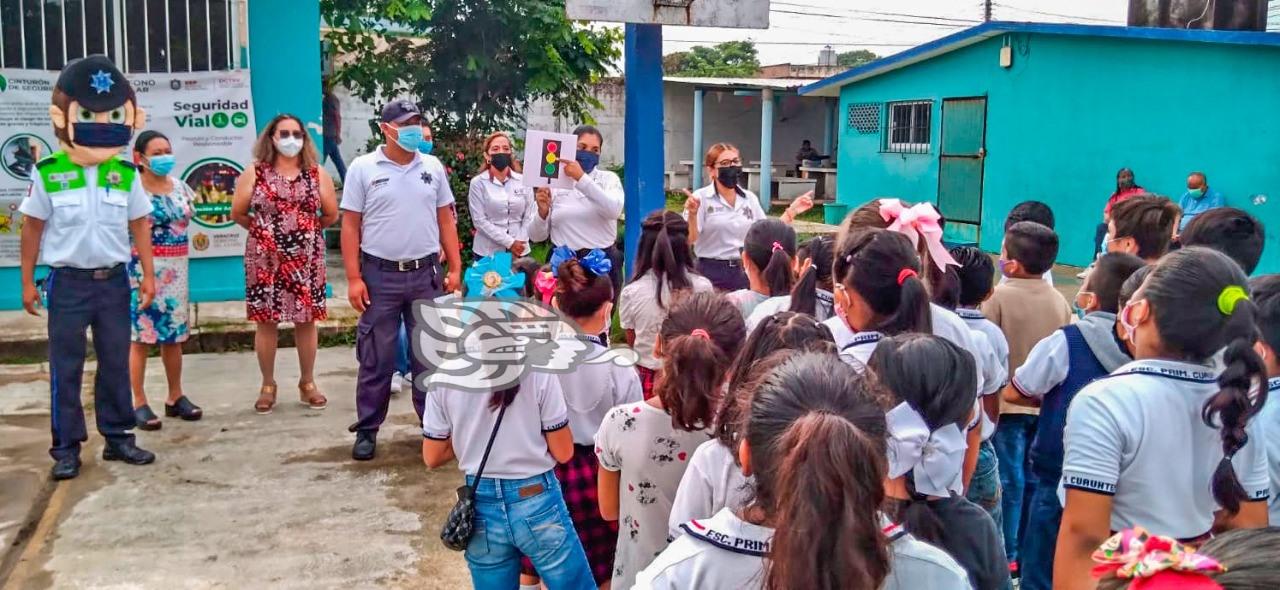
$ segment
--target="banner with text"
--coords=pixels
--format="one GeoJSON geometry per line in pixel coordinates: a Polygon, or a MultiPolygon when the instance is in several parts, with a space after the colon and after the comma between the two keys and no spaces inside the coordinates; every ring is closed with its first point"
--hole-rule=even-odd
{"type": "MultiPolygon", "coordinates": [[[[192,257],[243,256],[246,232],[230,220],[230,207],[236,179],[251,160],[252,147],[256,138],[249,70],[232,71],[128,75],[140,105],[146,112],[146,128],[161,132],[170,139],[178,163],[173,174],[189,185],[195,194],[196,217],[188,228],[192,257]]],[[[35,162],[59,149],[48,113],[53,85],[59,73],[36,70],[0,69],[0,266],[18,266],[21,215],[17,210],[27,192],[35,162]]],[[[131,158],[130,148],[121,156],[131,158]]]]}

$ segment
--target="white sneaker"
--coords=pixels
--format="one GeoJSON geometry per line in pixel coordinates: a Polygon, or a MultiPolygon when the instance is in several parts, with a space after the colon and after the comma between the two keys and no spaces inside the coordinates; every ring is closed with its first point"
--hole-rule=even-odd
{"type": "Polygon", "coordinates": [[[390,388],[391,395],[402,393],[404,379],[402,375],[398,372],[393,374],[391,381],[390,388]]]}

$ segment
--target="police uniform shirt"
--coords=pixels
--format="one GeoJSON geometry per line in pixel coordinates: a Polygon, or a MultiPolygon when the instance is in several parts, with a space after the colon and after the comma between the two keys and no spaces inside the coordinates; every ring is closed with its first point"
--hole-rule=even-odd
{"type": "MultiPolygon", "coordinates": [[[[1149,359],[1130,362],[1107,377],[1095,381],[1083,388],[1072,402],[1066,418],[1063,469],[1059,490],[1062,499],[1069,488],[1113,496],[1109,528],[1119,531],[1141,525],[1153,533],[1182,539],[1195,538],[1210,531],[1218,506],[1211,493],[1211,478],[1223,455],[1219,429],[1205,425],[1200,413],[1206,401],[1220,390],[1216,381],[1219,369],[1212,366],[1165,360],[1149,359]]],[[[1262,423],[1256,417],[1245,427],[1249,440],[1231,461],[1248,499],[1267,501],[1270,485],[1262,423]]]]}
{"type": "Polygon", "coordinates": [[[372,152],[358,157],[349,166],[343,189],[341,209],[361,214],[361,251],[376,257],[393,261],[417,260],[441,252],[440,227],[437,215],[439,208],[453,205],[455,201],[444,166],[435,156],[415,153],[415,157],[406,165],[401,165],[387,157],[381,146],[372,152]]]}
{"type": "MultiPolygon", "coordinates": [[[[764,558],[774,533],[774,529],[745,522],[726,507],[710,518],[693,520],[680,526],[686,533],[674,541],[637,576],[635,589],[701,590],[738,590],[764,587],[764,558]]],[[[881,590],[967,590],[971,588],[968,575],[958,563],[941,549],[917,540],[897,525],[890,524],[882,518],[884,534],[890,539],[889,555],[891,566],[881,590]]]]}
{"type": "Polygon", "coordinates": [[[758,197],[750,191],[741,188],[732,207],[717,193],[714,185],[708,185],[697,190],[692,194],[701,201],[697,214],[698,236],[693,248],[697,257],[721,260],[739,260],[744,241],[749,228],[754,222],[764,219],[766,215],[760,204],[758,197]]]}
{"type": "Polygon", "coordinates": [[[46,222],[41,242],[40,263],[50,266],[83,269],[109,268],[129,261],[131,257],[129,222],[150,215],[152,204],[133,165],[113,158],[96,166],[81,167],[70,162],[64,153],[57,152],[52,156],[41,161],[33,172],[31,190],[18,209],[22,214],[46,222]]]}
{"type": "Polygon", "coordinates": [[[530,238],[534,241],[550,240],[555,246],[566,246],[574,250],[587,249],[605,249],[615,245],[617,238],[617,223],[623,212],[625,195],[621,181],[614,172],[597,167],[591,173],[583,175],[572,189],[552,189],[552,205],[547,220],[535,213],[529,231],[530,238]]]}
{"type": "Polygon", "coordinates": [[[1272,526],[1280,526],[1280,377],[1271,377],[1268,383],[1268,398],[1261,411],[1253,420],[1262,424],[1270,474],[1271,488],[1269,503],[1269,520],[1272,526]]]}
{"type": "Polygon", "coordinates": [[[468,197],[469,210],[476,232],[472,248],[479,257],[510,249],[515,241],[529,241],[531,225],[536,214],[536,207],[531,189],[523,185],[521,175],[512,170],[508,170],[508,177],[505,182],[500,182],[491,176],[487,169],[471,179],[468,197]]]}
{"type": "Polygon", "coordinates": [[[746,506],[751,496],[751,486],[754,479],[743,474],[741,466],[737,464],[734,452],[718,440],[714,439],[703,443],[695,450],[677,490],[668,521],[669,533],[672,539],[684,534],[680,525],[696,519],[710,518],[724,508],[737,511],[746,506]]]}
{"type": "MultiPolygon", "coordinates": [[[[563,393],[557,376],[549,373],[528,372],[521,378],[520,390],[506,410],[482,476],[500,479],[524,479],[544,474],[555,466],[556,462],[549,452],[545,434],[568,427],[569,419],[563,393]]],[[[475,475],[499,412],[489,408],[490,395],[461,391],[445,387],[433,387],[426,393],[423,420],[423,436],[433,440],[450,440],[460,470],[469,475],[475,475]]]]}

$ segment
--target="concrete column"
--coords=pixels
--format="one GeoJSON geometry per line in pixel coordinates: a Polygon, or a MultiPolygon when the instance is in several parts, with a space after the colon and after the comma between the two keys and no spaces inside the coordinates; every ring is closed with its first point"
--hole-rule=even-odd
{"type": "Polygon", "coordinates": [[[705,89],[695,88],[693,98],[693,144],[692,157],[693,163],[690,180],[691,189],[696,189],[702,187],[702,174],[703,168],[702,164],[703,148],[703,125],[705,89]]]}
{"type": "Polygon", "coordinates": [[[772,157],[774,93],[772,88],[763,88],[761,96],[762,115],[761,120],[761,143],[760,158],[761,162],[760,179],[760,191],[759,196],[762,208],[767,212],[771,205],[772,193],[771,189],[772,171],[771,167],[772,157]]]}

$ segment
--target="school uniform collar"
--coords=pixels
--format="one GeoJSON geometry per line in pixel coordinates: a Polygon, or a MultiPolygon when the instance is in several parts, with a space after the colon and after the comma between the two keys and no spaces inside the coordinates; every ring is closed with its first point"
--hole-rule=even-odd
{"type": "Polygon", "coordinates": [[[517,172],[509,168],[507,175],[507,180],[504,182],[500,182],[494,178],[489,169],[487,167],[479,176],[486,181],[495,185],[504,187],[511,182],[521,180],[522,176],[517,172]]]}
{"type": "Polygon", "coordinates": [[[407,164],[401,164],[389,158],[385,153],[385,144],[378,146],[375,150],[375,160],[379,165],[384,163],[406,171],[410,170],[423,163],[422,155],[416,152],[413,155],[413,159],[407,164]]]}
{"type": "Polygon", "coordinates": [[[713,183],[711,190],[711,196],[718,200],[727,207],[733,210],[737,210],[748,205],[742,200],[746,195],[744,191],[741,187],[735,187],[736,198],[734,203],[731,207],[727,201],[714,186],[713,183]]]}
{"type": "Polygon", "coordinates": [[[869,331],[871,332],[858,332],[842,347],[842,351],[857,346],[872,344],[877,343],[885,336],[879,332],[869,331]]]}
{"type": "Polygon", "coordinates": [[[1211,364],[1202,364],[1164,359],[1141,359],[1126,364],[1115,371],[1111,377],[1134,374],[1141,374],[1178,381],[1201,384],[1211,384],[1216,382],[1220,369],[1211,364]]]}
{"type": "Polygon", "coordinates": [[[955,308],[954,313],[962,319],[971,320],[976,320],[985,319],[985,315],[978,309],[960,308],[955,308]]]}
{"type": "Polygon", "coordinates": [[[692,538],[730,552],[757,557],[767,556],[770,542],[774,533],[774,529],[749,523],[741,519],[729,508],[724,507],[709,519],[696,519],[680,525],[681,529],[692,538]]]}
{"type": "Polygon", "coordinates": [[[1280,376],[1276,376],[1278,377],[1273,377],[1268,380],[1268,391],[1273,392],[1280,391],[1280,376]]]}

